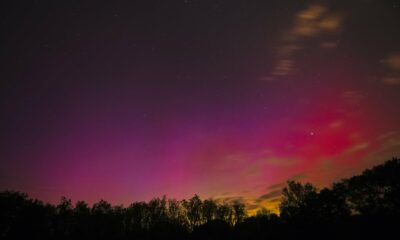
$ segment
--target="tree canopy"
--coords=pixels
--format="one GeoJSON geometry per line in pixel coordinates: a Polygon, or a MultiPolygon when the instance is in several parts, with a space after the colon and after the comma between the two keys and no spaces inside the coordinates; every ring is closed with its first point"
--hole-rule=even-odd
{"type": "Polygon", "coordinates": [[[47,204],[35,199],[29,198],[27,194],[13,191],[0,191],[0,239],[75,239],[79,238],[96,239],[257,239],[269,238],[290,239],[297,237],[316,239],[324,238],[329,239],[347,238],[368,239],[396,233],[396,227],[400,214],[400,160],[395,158],[376,167],[366,170],[361,174],[335,183],[329,188],[317,189],[313,184],[288,181],[282,192],[279,216],[262,207],[255,216],[247,216],[246,205],[239,200],[224,202],[208,199],[203,200],[196,195],[189,199],[180,201],[164,197],[152,199],[148,202],[134,202],[128,206],[114,206],[103,199],[91,206],[83,201],[77,201],[74,205],[70,198],[62,197],[59,203],[55,205],[47,204]]]}

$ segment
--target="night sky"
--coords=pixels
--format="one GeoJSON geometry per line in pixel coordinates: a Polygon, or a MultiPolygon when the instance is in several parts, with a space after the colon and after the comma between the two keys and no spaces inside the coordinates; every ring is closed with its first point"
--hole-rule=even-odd
{"type": "Polygon", "coordinates": [[[164,195],[176,199],[188,198],[195,194],[222,200],[242,199],[252,211],[263,205],[274,210],[279,200],[280,192],[286,180],[309,181],[321,188],[400,154],[400,0],[311,1],[289,0],[240,1],[236,0],[124,1],[38,1],[0,1],[0,188],[27,192],[30,196],[55,203],[63,196],[92,203],[104,198],[114,204],[127,204],[164,195]]]}

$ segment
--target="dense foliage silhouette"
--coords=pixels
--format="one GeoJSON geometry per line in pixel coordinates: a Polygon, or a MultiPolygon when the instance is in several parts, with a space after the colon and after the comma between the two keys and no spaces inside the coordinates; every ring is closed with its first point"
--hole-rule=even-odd
{"type": "Polygon", "coordinates": [[[358,175],[331,185],[332,187],[319,190],[310,183],[303,184],[298,182],[289,181],[283,190],[279,216],[263,208],[254,216],[246,216],[245,205],[239,201],[221,203],[211,199],[202,200],[196,195],[187,200],[178,201],[174,199],[155,198],[148,202],[135,202],[128,206],[113,206],[102,199],[91,207],[82,200],[73,205],[71,200],[63,197],[58,205],[46,204],[38,200],[29,198],[25,193],[6,191],[0,193],[0,239],[7,239],[291,239],[295,238],[306,239],[368,239],[396,237],[400,220],[400,159],[395,158],[358,175]]]}

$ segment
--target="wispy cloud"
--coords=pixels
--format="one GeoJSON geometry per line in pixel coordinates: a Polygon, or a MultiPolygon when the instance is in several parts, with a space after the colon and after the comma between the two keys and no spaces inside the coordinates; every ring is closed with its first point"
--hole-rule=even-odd
{"type": "Polygon", "coordinates": [[[384,60],[384,65],[386,68],[387,72],[383,78],[382,77],[382,82],[387,85],[400,85],[400,53],[392,53],[387,56],[384,60]]]}
{"type": "Polygon", "coordinates": [[[300,173],[298,174],[297,174],[289,178],[288,181],[298,181],[302,179],[306,178],[307,175],[304,173],[300,173]]]}
{"type": "Polygon", "coordinates": [[[276,77],[285,76],[294,73],[298,68],[296,61],[296,56],[304,50],[306,42],[312,39],[320,41],[319,46],[324,49],[332,49],[337,47],[338,43],[329,36],[338,34],[342,28],[344,18],[343,14],[332,11],[326,4],[310,4],[304,9],[295,14],[292,27],[283,34],[282,45],[277,48],[276,61],[275,66],[272,72],[272,76],[265,77],[261,78],[268,81],[274,80],[276,77]],[[326,35],[329,37],[319,39],[321,35],[326,35]]]}
{"type": "Polygon", "coordinates": [[[282,182],[283,183],[279,183],[271,185],[266,189],[271,190],[282,189],[285,185],[286,187],[286,183],[282,182]]]}
{"type": "Polygon", "coordinates": [[[279,166],[284,167],[288,167],[296,165],[300,162],[298,159],[294,158],[288,158],[276,157],[273,157],[265,159],[265,162],[269,164],[267,165],[279,166]]]}
{"type": "Polygon", "coordinates": [[[257,198],[256,202],[258,202],[258,203],[262,201],[272,199],[278,197],[280,197],[282,193],[282,190],[276,190],[272,191],[268,193],[262,195],[257,198]]]}

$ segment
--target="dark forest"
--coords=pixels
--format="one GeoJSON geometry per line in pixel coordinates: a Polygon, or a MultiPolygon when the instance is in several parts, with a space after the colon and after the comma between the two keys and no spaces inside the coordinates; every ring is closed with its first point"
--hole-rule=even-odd
{"type": "Polygon", "coordinates": [[[218,202],[212,199],[203,200],[196,195],[189,199],[178,201],[174,199],[155,198],[148,202],[134,202],[128,206],[113,206],[106,201],[100,200],[91,207],[83,201],[77,201],[74,205],[70,199],[63,197],[57,205],[47,204],[35,199],[30,199],[26,193],[10,191],[0,192],[0,235],[2,239],[291,239],[295,238],[314,239],[372,239],[387,236],[395,236],[400,215],[400,159],[394,158],[360,174],[333,184],[330,188],[318,189],[310,183],[288,181],[282,192],[279,215],[272,213],[266,209],[260,209],[255,216],[246,216],[246,206],[239,201],[227,202],[218,202]]]}

